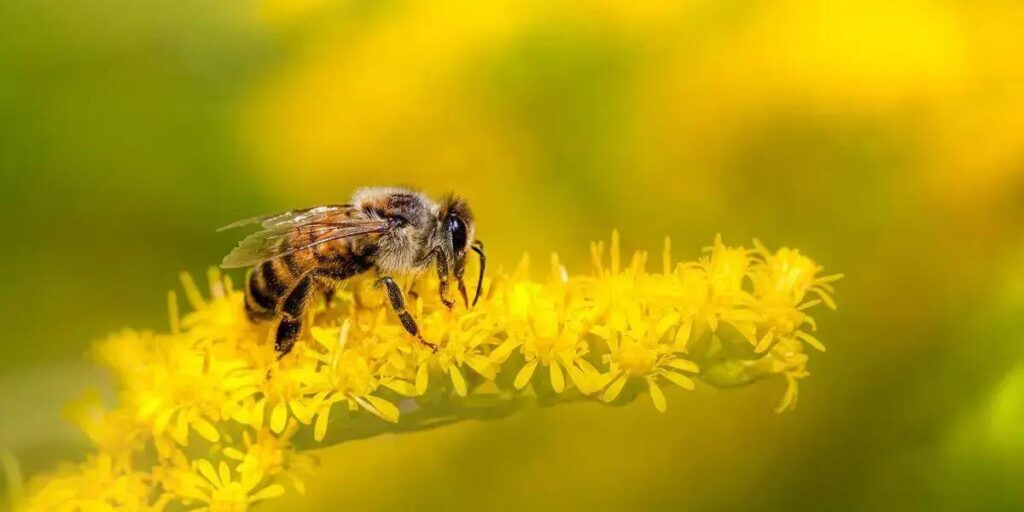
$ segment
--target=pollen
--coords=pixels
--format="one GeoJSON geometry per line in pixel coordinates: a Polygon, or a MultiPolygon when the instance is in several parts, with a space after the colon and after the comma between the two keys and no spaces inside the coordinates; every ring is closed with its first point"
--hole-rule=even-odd
{"type": "Polygon", "coordinates": [[[768,380],[780,382],[784,390],[775,410],[781,412],[795,407],[799,382],[808,377],[809,354],[826,350],[811,313],[835,307],[833,283],[843,276],[824,274],[821,266],[795,249],[769,250],[755,239],[751,248],[727,246],[720,235],[694,261],[673,261],[671,241],[666,238],[654,271],[649,271],[646,251],[623,255],[619,233],[613,231],[610,242],[591,244],[591,270],[573,275],[554,254],[540,279],[532,278],[526,255],[512,271],[486,275],[480,301],[474,308],[446,308],[438,298],[438,279],[428,275],[410,284],[417,298],[409,304],[424,337],[439,346],[435,352],[407,334],[369,279],[358,279],[327,302],[308,307],[308,326],[292,352],[279,360],[274,351],[272,323],[252,324],[245,315],[242,292],[215,269],[207,273],[205,288],[183,273],[181,294],[168,293],[168,332],[123,330],[96,344],[93,359],[111,369],[117,380],[119,405],[108,410],[92,395],[69,406],[67,415],[94,442],[94,453],[85,460],[32,479],[19,506],[25,510],[157,510],[181,508],[241,512],[255,503],[305,489],[302,479],[316,464],[309,450],[374,434],[430,429],[462,420],[496,417],[531,406],[578,402],[623,405],[639,398],[661,412],[701,384],[726,388],[768,380]]]}

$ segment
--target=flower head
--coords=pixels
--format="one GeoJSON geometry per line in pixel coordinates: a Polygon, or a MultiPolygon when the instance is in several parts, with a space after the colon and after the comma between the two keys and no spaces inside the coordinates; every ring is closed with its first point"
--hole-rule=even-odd
{"type": "Polygon", "coordinates": [[[637,252],[624,264],[618,234],[614,232],[606,255],[603,243],[592,244],[593,273],[573,277],[553,254],[546,280],[532,280],[528,256],[511,273],[486,276],[481,302],[473,309],[447,308],[438,298],[439,283],[433,275],[409,283],[417,293],[408,302],[424,336],[439,346],[435,353],[407,334],[371,279],[356,279],[331,302],[309,307],[309,325],[294,350],[280,361],[272,349],[270,324],[250,324],[242,306],[244,297],[216,270],[207,274],[208,292],[204,295],[188,275],[181,278],[190,313],[180,315],[176,293],[168,295],[169,333],[125,330],[98,344],[94,353],[118,378],[120,406],[106,411],[94,399],[71,408],[69,415],[95,443],[97,453],[81,464],[35,480],[25,505],[39,510],[60,502],[85,510],[154,510],[196,506],[213,511],[246,510],[251,504],[283,494],[287,484],[302,493],[302,478],[316,462],[300,448],[385,432],[432,428],[463,419],[500,417],[525,406],[584,400],[622,405],[645,393],[659,412],[667,408],[666,388],[695,389],[695,379],[726,388],[777,375],[788,384],[778,410],[790,409],[796,402],[798,380],[808,377],[806,345],[821,349],[809,310],[821,303],[834,308],[832,282],[840,276],[820,276],[821,267],[795,250],[769,251],[756,241],[753,249],[726,246],[719,236],[697,262],[673,262],[666,238],[660,272],[647,271],[647,253],[637,252]]]}
{"type": "Polygon", "coordinates": [[[260,471],[251,467],[241,471],[232,471],[228,463],[223,461],[216,467],[207,459],[199,459],[191,464],[190,468],[173,468],[165,482],[166,487],[180,497],[186,505],[201,504],[195,511],[224,512],[245,512],[252,503],[283,495],[286,489],[279,484],[263,484],[264,474],[260,471]]]}

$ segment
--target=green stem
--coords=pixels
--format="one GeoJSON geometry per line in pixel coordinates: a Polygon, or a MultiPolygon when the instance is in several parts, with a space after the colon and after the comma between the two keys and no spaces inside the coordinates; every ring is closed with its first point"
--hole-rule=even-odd
{"type": "Polygon", "coordinates": [[[400,405],[413,404],[413,410],[403,411],[398,423],[390,423],[362,411],[349,414],[345,417],[332,418],[323,442],[317,442],[310,436],[299,436],[295,438],[295,446],[300,449],[316,449],[383,434],[425,431],[468,420],[484,421],[504,418],[514,413],[535,407],[593,400],[592,396],[574,395],[563,397],[541,397],[530,394],[502,393],[504,394],[470,395],[466,397],[454,397],[423,404],[409,398],[400,405]]]}

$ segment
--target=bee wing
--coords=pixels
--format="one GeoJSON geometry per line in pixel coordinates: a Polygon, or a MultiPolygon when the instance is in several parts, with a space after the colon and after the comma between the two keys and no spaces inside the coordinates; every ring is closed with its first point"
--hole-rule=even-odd
{"type": "Polygon", "coordinates": [[[337,205],[324,205],[287,211],[244,219],[237,221],[217,229],[218,232],[242,227],[253,224],[260,224],[262,228],[269,229],[279,226],[286,225],[291,226],[313,222],[336,216],[343,216],[353,209],[351,204],[339,204],[337,205]]]}
{"type": "Polygon", "coordinates": [[[269,227],[245,237],[232,252],[225,257],[221,264],[221,268],[238,268],[251,266],[325,243],[346,238],[376,233],[382,233],[388,229],[388,221],[379,219],[353,218],[344,218],[336,220],[328,219],[299,224],[289,223],[272,223],[269,227]]]}

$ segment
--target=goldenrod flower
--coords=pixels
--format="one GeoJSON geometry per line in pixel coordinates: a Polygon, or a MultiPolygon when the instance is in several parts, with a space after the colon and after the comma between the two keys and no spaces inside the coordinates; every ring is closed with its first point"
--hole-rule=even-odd
{"type": "Polygon", "coordinates": [[[617,399],[624,387],[631,378],[639,378],[645,381],[655,407],[663,413],[667,407],[664,395],[659,386],[659,381],[666,380],[688,390],[694,389],[695,383],[683,373],[696,373],[700,370],[696,364],[675,354],[672,343],[662,342],[668,330],[678,320],[670,315],[660,319],[644,317],[635,309],[628,322],[628,330],[620,336],[613,334],[606,339],[610,353],[603,357],[609,371],[603,376],[607,384],[602,396],[603,401],[609,402],[617,399]]]}
{"type": "Polygon", "coordinates": [[[125,468],[117,468],[113,460],[109,455],[101,453],[89,457],[85,462],[76,466],[63,466],[52,474],[38,477],[29,486],[29,495],[24,504],[26,509],[44,511],[103,511],[128,510],[141,512],[162,510],[171,496],[157,496],[154,492],[154,487],[150,474],[125,468]]]}
{"type": "Polygon", "coordinates": [[[248,506],[259,501],[280,496],[285,492],[284,487],[278,484],[263,485],[264,473],[253,468],[247,471],[232,471],[227,463],[222,461],[217,468],[207,459],[200,459],[192,463],[190,469],[178,468],[174,469],[164,483],[165,487],[179,497],[184,504],[189,505],[198,503],[205,505],[194,509],[195,511],[224,512],[235,512],[247,510],[248,506]]]}
{"type": "Polygon", "coordinates": [[[561,394],[566,388],[566,373],[572,383],[583,393],[589,393],[596,370],[583,358],[588,352],[588,344],[584,341],[585,327],[576,323],[570,315],[560,314],[556,305],[531,295],[523,284],[516,284],[511,295],[509,307],[511,311],[506,340],[491,353],[492,360],[499,364],[504,363],[512,351],[518,349],[524,360],[514,379],[514,389],[521,390],[530,383],[538,367],[546,368],[552,390],[561,394]]]}
{"type": "Polygon", "coordinates": [[[68,510],[159,510],[168,505],[221,510],[246,510],[252,503],[282,495],[287,486],[303,492],[302,478],[316,463],[305,449],[386,432],[426,429],[466,419],[498,418],[528,406],[584,400],[624,404],[645,393],[660,412],[667,408],[666,385],[693,391],[696,379],[721,387],[737,386],[772,376],[782,376],[788,385],[778,411],[795,405],[798,380],[808,376],[805,344],[822,349],[808,310],[821,303],[834,308],[831,283],[841,276],[821,276],[821,267],[793,249],[771,252],[755,241],[753,249],[727,247],[719,236],[697,262],[673,262],[668,239],[662,252],[660,272],[647,272],[647,254],[639,251],[623,266],[617,233],[613,233],[607,262],[603,243],[592,244],[593,273],[572,277],[554,255],[546,279],[537,282],[529,277],[529,259],[525,257],[512,273],[487,276],[481,301],[475,308],[449,310],[438,301],[436,276],[417,280],[411,306],[425,336],[440,347],[435,353],[408,336],[367,279],[354,279],[333,303],[310,307],[310,327],[292,353],[279,361],[272,348],[271,324],[252,325],[245,317],[242,293],[215,270],[208,275],[209,293],[204,296],[187,274],[181,279],[191,312],[181,317],[175,293],[169,294],[170,333],[125,330],[98,344],[94,354],[118,376],[120,406],[110,412],[87,400],[70,409],[70,415],[95,443],[97,453],[80,465],[35,479],[23,504],[26,509],[51,510],[59,504],[68,510]]]}

